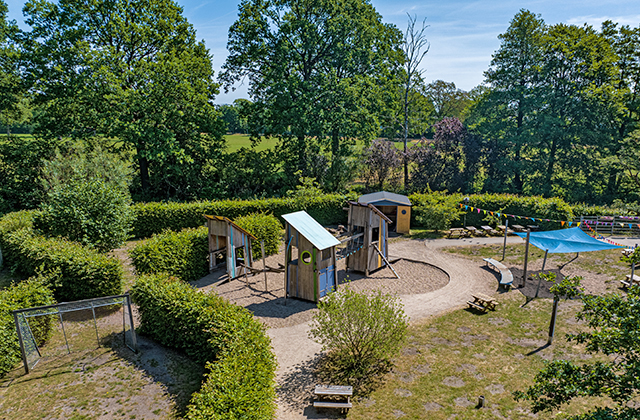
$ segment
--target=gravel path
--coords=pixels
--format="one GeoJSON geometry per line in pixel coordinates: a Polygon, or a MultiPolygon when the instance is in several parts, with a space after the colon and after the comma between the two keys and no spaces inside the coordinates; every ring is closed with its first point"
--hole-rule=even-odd
{"type": "MultiPolygon", "coordinates": [[[[429,263],[441,268],[449,275],[450,280],[440,288],[417,294],[400,294],[405,310],[412,321],[439,314],[465,304],[472,292],[494,293],[497,288],[496,275],[482,268],[482,264],[473,263],[454,255],[442,253],[437,250],[437,246],[424,241],[413,240],[395,242],[390,244],[390,254],[395,257],[400,257],[429,263]]],[[[282,420],[315,419],[326,419],[338,414],[333,410],[325,410],[319,413],[312,407],[312,392],[314,384],[313,369],[321,349],[319,345],[308,338],[309,322],[280,328],[272,328],[268,332],[280,366],[277,373],[278,391],[278,406],[277,419],[282,420]]],[[[444,242],[450,246],[452,242],[444,242]]]]}

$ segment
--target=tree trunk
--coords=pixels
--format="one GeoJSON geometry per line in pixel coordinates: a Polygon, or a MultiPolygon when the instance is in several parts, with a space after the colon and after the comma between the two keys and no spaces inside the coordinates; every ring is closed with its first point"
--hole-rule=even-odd
{"type": "Polygon", "coordinates": [[[140,174],[141,184],[143,192],[147,192],[149,188],[149,166],[148,161],[146,157],[142,157],[138,151],[138,158],[140,170],[140,174]]]}
{"type": "Polygon", "coordinates": [[[551,146],[549,153],[549,157],[547,169],[546,174],[546,184],[544,188],[546,192],[547,196],[550,196],[552,191],[552,179],[554,171],[554,167],[556,158],[557,148],[557,140],[555,137],[552,141],[551,146]]]}
{"type": "Polygon", "coordinates": [[[516,193],[522,194],[523,190],[523,180],[522,180],[520,164],[521,160],[521,142],[520,138],[522,131],[523,117],[522,104],[520,100],[518,103],[518,111],[516,123],[517,123],[517,131],[516,129],[517,136],[515,150],[515,155],[514,160],[516,169],[514,175],[514,185],[516,189],[516,193]]]}
{"type": "Polygon", "coordinates": [[[307,152],[306,147],[305,136],[302,134],[297,136],[297,141],[298,157],[297,168],[302,172],[303,176],[308,176],[307,159],[307,152]]]}
{"type": "Polygon", "coordinates": [[[408,169],[407,152],[408,127],[409,113],[409,101],[408,97],[409,93],[410,80],[407,81],[407,86],[405,90],[404,107],[404,115],[403,134],[404,154],[403,158],[404,174],[404,188],[406,189],[408,185],[409,179],[408,169]]]}

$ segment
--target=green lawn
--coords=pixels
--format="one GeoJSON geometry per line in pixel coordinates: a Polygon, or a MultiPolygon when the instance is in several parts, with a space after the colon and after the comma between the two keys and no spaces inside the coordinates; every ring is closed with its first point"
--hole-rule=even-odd
{"type": "MultiPolygon", "coordinates": [[[[511,392],[518,390],[525,390],[537,372],[543,368],[545,360],[560,359],[593,362],[601,356],[586,354],[584,347],[567,342],[564,337],[567,332],[578,332],[586,327],[575,320],[575,314],[580,307],[579,301],[561,303],[554,345],[545,348],[552,303],[551,299],[537,299],[525,305],[526,298],[516,291],[498,295],[499,304],[496,311],[482,314],[465,309],[460,309],[409,328],[409,341],[396,361],[395,369],[387,375],[385,385],[354,405],[347,418],[356,420],[391,419],[395,418],[414,419],[531,419],[532,415],[528,403],[514,401],[511,392]],[[485,397],[485,408],[479,409],[475,406],[480,395],[485,397]]],[[[555,413],[538,413],[537,419],[550,419],[585,412],[596,404],[608,404],[607,399],[578,399],[562,409],[562,416],[557,417],[555,413]]]]}

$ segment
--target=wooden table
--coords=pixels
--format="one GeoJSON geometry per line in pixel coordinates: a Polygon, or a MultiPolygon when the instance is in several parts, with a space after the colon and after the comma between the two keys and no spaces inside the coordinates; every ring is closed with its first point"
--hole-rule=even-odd
{"type": "Polygon", "coordinates": [[[448,238],[452,238],[454,234],[455,235],[458,235],[458,237],[465,237],[469,236],[469,232],[466,229],[462,228],[451,228],[450,230],[449,228],[448,238]]]}
{"type": "Polygon", "coordinates": [[[491,297],[485,295],[483,294],[477,293],[471,296],[475,299],[472,301],[467,301],[470,307],[477,309],[483,312],[490,310],[495,311],[498,302],[491,297]]]}
{"type": "Polygon", "coordinates": [[[626,248],[621,251],[623,255],[628,257],[629,256],[634,253],[635,250],[632,248],[626,248]]]}
{"type": "Polygon", "coordinates": [[[640,285],[640,276],[634,274],[633,279],[631,278],[631,274],[626,275],[626,281],[622,280],[621,279],[621,283],[623,284],[623,287],[630,287],[633,285],[640,285]]]}
{"type": "Polygon", "coordinates": [[[314,401],[314,407],[339,408],[346,410],[353,407],[350,401],[350,397],[352,396],[353,390],[352,386],[326,385],[316,385],[314,393],[318,396],[329,396],[346,398],[346,401],[314,401]]]}
{"type": "Polygon", "coordinates": [[[485,225],[480,227],[488,234],[496,235],[500,233],[494,229],[490,226],[485,225]]]}
{"type": "Polygon", "coordinates": [[[518,225],[512,225],[512,228],[517,232],[524,232],[526,230],[524,226],[518,225]]]}

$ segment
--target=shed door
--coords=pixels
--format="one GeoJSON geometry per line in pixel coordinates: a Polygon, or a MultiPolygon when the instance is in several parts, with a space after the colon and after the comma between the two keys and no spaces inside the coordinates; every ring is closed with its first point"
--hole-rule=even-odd
{"type": "Polygon", "coordinates": [[[320,270],[318,279],[319,283],[319,296],[324,297],[328,293],[335,290],[335,281],[334,274],[333,265],[321,270],[320,270]]]}

